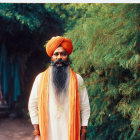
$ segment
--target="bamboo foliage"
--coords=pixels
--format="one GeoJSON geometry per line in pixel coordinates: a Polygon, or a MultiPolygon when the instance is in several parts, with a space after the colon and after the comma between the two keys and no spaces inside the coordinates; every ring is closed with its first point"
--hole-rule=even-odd
{"type": "Polygon", "coordinates": [[[106,140],[111,139],[115,140],[130,139],[132,140],[140,138],[140,135],[138,129],[140,125],[140,90],[139,86],[140,82],[139,75],[140,77],[139,58],[140,50],[139,41],[139,37],[140,33],[139,29],[140,25],[140,4],[94,4],[88,6],[86,13],[87,17],[82,17],[78,19],[73,29],[66,31],[65,36],[66,36],[72,39],[74,46],[74,50],[71,56],[72,64],[73,69],[83,75],[85,82],[87,86],[90,99],[91,111],[91,115],[89,125],[89,130],[88,139],[106,140]]]}

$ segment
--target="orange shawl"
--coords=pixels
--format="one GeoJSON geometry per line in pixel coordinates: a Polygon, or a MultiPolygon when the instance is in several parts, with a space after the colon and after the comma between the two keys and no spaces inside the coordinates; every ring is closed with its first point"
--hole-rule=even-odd
{"type": "MultiPolygon", "coordinates": [[[[69,91],[69,114],[68,131],[68,140],[80,140],[80,100],[78,90],[78,82],[77,77],[75,72],[70,68],[70,74],[69,91]]],[[[47,128],[48,114],[47,116],[48,110],[48,98],[49,84],[50,70],[50,66],[47,70],[42,73],[40,81],[39,90],[38,107],[39,121],[39,125],[41,136],[41,140],[47,140],[47,128]]]]}

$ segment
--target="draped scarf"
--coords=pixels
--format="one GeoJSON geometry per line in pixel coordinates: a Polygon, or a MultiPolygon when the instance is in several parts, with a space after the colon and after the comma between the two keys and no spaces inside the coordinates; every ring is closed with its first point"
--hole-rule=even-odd
{"type": "MultiPolygon", "coordinates": [[[[80,100],[78,90],[78,82],[77,77],[75,72],[70,68],[70,73],[69,90],[69,113],[68,130],[68,140],[80,140],[80,100]]],[[[48,112],[48,98],[50,74],[50,67],[42,73],[39,86],[38,104],[38,109],[39,121],[39,125],[41,140],[47,140],[47,134],[48,112]]]]}

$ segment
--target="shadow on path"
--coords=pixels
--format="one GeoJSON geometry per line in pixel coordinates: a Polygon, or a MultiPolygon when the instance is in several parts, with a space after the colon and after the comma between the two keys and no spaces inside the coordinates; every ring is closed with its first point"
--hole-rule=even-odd
{"type": "Polygon", "coordinates": [[[33,140],[33,133],[32,135],[33,130],[33,126],[29,123],[26,121],[22,119],[18,119],[12,120],[14,119],[5,118],[7,119],[0,119],[0,140],[33,140]]]}

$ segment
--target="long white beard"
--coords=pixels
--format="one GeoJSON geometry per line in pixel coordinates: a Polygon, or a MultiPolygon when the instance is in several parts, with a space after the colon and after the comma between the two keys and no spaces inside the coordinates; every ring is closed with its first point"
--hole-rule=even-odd
{"type": "Polygon", "coordinates": [[[69,74],[70,76],[69,71],[69,67],[67,67],[66,70],[67,74],[67,78],[66,81],[65,86],[61,92],[57,90],[54,83],[53,82],[53,77],[52,68],[51,68],[50,83],[51,93],[49,94],[54,94],[54,96],[55,100],[58,105],[62,105],[66,102],[68,101],[68,95],[69,91],[68,93],[69,89],[69,76],[70,78],[69,74]]]}

